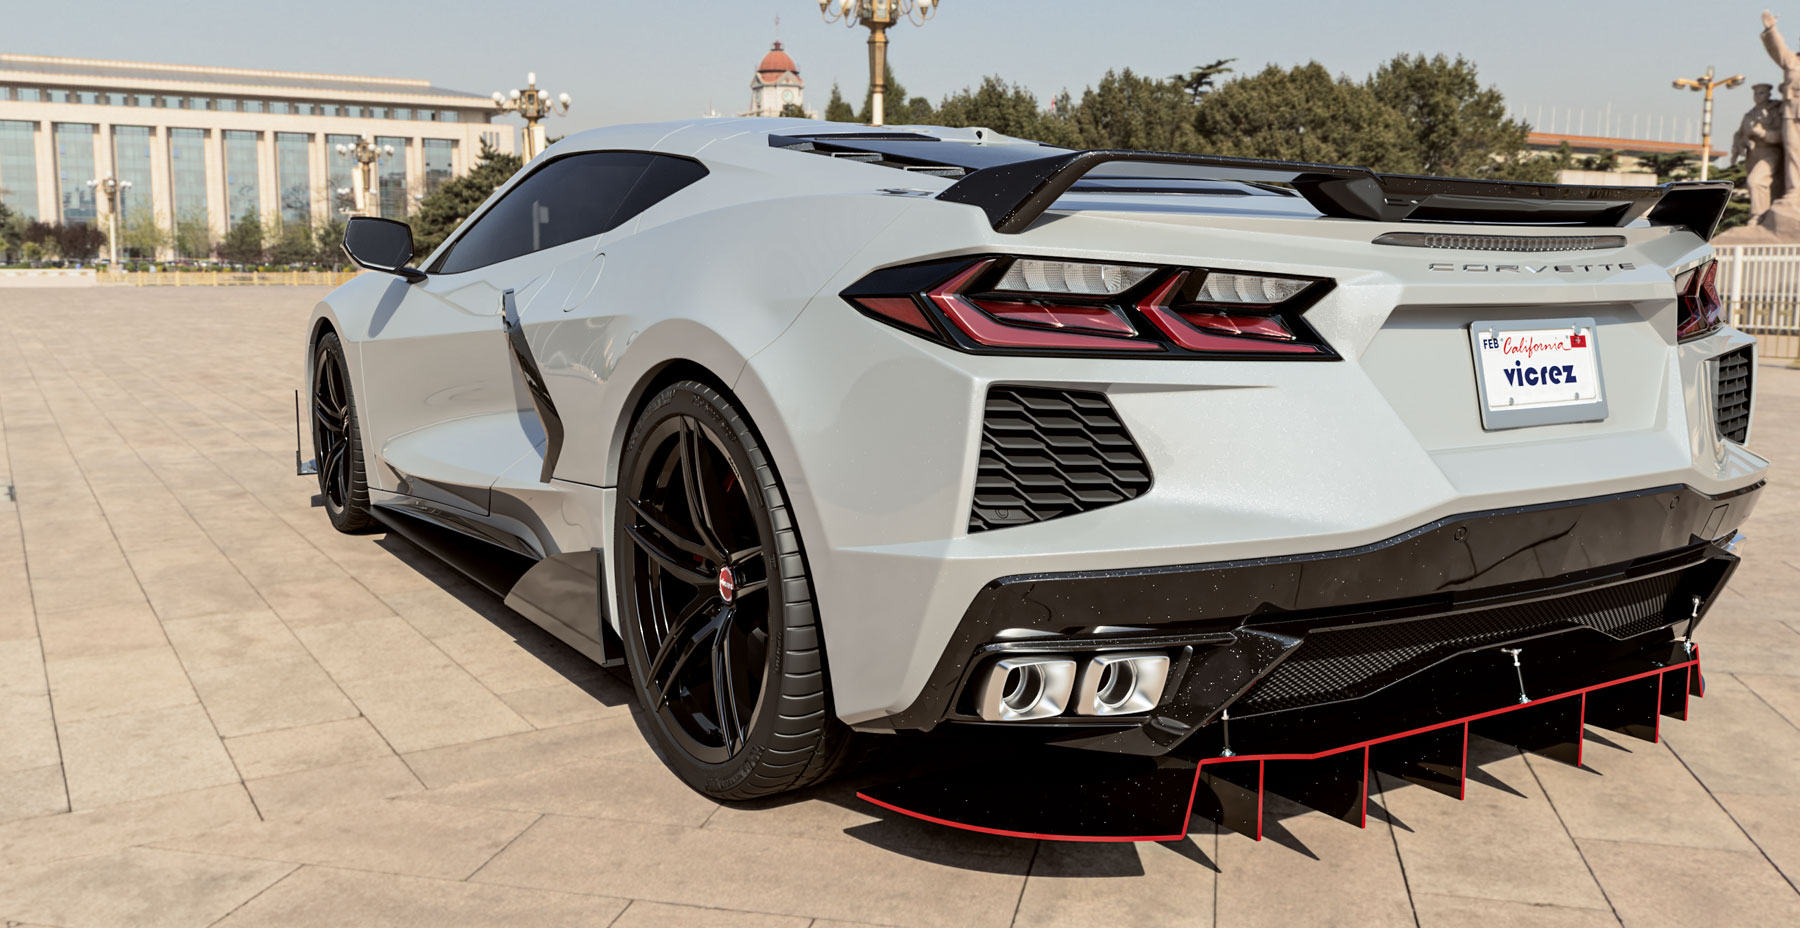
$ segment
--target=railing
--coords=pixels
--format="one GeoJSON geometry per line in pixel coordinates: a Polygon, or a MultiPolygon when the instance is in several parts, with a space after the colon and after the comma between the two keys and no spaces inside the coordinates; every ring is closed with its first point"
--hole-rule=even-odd
{"type": "Polygon", "coordinates": [[[1760,356],[1768,358],[1800,358],[1800,244],[1719,246],[1716,250],[1720,263],[1718,285],[1732,325],[1758,338],[1760,356]]]}
{"type": "Polygon", "coordinates": [[[203,287],[234,286],[337,286],[356,275],[354,270],[334,271],[311,270],[279,271],[173,271],[105,271],[97,275],[98,283],[105,284],[143,286],[172,286],[203,287]]]}

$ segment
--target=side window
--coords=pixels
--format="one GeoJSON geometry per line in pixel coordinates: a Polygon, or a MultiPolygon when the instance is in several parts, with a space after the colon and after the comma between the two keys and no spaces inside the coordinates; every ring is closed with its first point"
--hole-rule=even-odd
{"type": "Polygon", "coordinates": [[[523,180],[468,229],[437,267],[440,273],[461,273],[607,231],[619,224],[620,208],[648,167],[658,156],[637,152],[595,152],[567,156],[548,163],[523,180]]]}
{"type": "Polygon", "coordinates": [[[670,196],[707,175],[707,169],[698,162],[669,156],[655,155],[643,174],[628,195],[613,220],[612,226],[621,225],[670,196]]]}

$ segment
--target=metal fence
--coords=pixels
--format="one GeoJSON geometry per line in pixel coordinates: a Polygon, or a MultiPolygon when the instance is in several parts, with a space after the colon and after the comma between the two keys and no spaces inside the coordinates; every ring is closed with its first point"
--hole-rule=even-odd
{"type": "Polygon", "coordinates": [[[1719,288],[1733,325],[1758,338],[1760,356],[1770,358],[1800,358],[1800,245],[1720,245],[1716,250],[1720,261],[1719,288]]]}
{"type": "Polygon", "coordinates": [[[102,284],[142,286],[212,287],[227,286],[336,286],[355,276],[356,271],[177,271],[108,271],[97,274],[97,281],[102,284]]]}

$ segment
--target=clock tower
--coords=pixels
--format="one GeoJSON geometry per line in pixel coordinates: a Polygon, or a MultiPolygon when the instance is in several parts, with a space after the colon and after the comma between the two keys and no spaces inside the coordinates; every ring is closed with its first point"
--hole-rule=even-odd
{"type": "Polygon", "coordinates": [[[785,105],[792,104],[804,107],[804,83],[793,60],[784,50],[780,41],[776,41],[769,52],[763,57],[751,82],[752,104],[746,116],[779,116],[785,105]]]}

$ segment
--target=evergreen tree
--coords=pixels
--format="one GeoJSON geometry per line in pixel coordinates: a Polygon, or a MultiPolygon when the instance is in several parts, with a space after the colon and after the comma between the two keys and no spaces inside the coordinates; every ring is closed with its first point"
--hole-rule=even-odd
{"type": "Polygon", "coordinates": [[[941,125],[953,127],[980,126],[1011,136],[1044,141],[1044,120],[1034,95],[1020,85],[1009,85],[998,76],[987,76],[978,88],[966,88],[945,98],[937,109],[936,120],[941,125]]]}
{"type": "Polygon", "coordinates": [[[1189,93],[1192,102],[1197,104],[1206,93],[1215,88],[1218,78],[1222,75],[1235,72],[1229,65],[1237,58],[1217,59],[1209,64],[1199,66],[1184,74],[1173,75],[1171,79],[1180,83],[1189,93]]]}
{"type": "Polygon", "coordinates": [[[1453,61],[1441,54],[1431,57],[1401,54],[1381,66],[1367,83],[1374,96],[1400,114],[1408,128],[1420,172],[1430,175],[1523,180],[1551,180],[1551,168],[1540,159],[1523,156],[1530,127],[1507,117],[1502,95],[1495,87],[1481,87],[1474,64],[1459,56],[1453,61]]]}
{"type": "MultiPolygon", "coordinates": [[[[896,80],[890,62],[885,72],[884,106],[883,125],[930,124],[934,122],[934,109],[925,97],[907,98],[904,86],[896,80]]],[[[854,120],[868,125],[872,120],[872,87],[866,91],[862,108],[854,120]]]]}
{"type": "Polygon", "coordinates": [[[794,103],[787,103],[782,106],[779,116],[785,118],[810,118],[808,114],[800,104],[794,103]]]}
{"type": "Polygon", "coordinates": [[[120,251],[138,259],[153,259],[159,250],[172,244],[172,234],[157,222],[154,214],[146,210],[138,210],[131,213],[121,225],[120,242],[120,251]]]}
{"type": "Polygon", "coordinates": [[[178,217],[175,223],[172,237],[174,250],[179,257],[194,259],[207,257],[211,253],[213,246],[212,234],[208,217],[204,210],[189,210],[178,217]]]}
{"type": "Polygon", "coordinates": [[[269,238],[272,242],[267,249],[268,260],[273,264],[284,265],[314,264],[317,254],[310,225],[297,222],[280,223],[269,230],[269,238]]]}
{"type": "Polygon", "coordinates": [[[334,219],[321,226],[314,232],[315,244],[313,259],[315,263],[335,270],[348,265],[348,259],[343,250],[342,245],[346,223],[342,220],[334,219]]]}
{"type": "Polygon", "coordinates": [[[440,244],[498,188],[524,165],[519,155],[500,153],[483,138],[477,163],[468,174],[447,181],[421,200],[412,220],[416,256],[421,259],[428,255],[440,244]]]}
{"type": "Polygon", "coordinates": [[[823,115],[826,121],[835,122],[856,122],[856,113],[843,98],[839,86],[834,82],[829,100],[823,115]]]}
{"type": "MultiPolygon", "coordinates": [[[[1120,72],[1108,71],[1096,87],[1086,90],[1072,117],[1080,145],[1087,148],[1121,148],[1173,152],[1193,152],[1201,150],[1201,138],[1195,131],[1194,108],[1186,89],[1177,81],[1140,76],[1127,68],[1120,72]]],[[[1209,94],[1209,100],[1223,93],[1223,89],[1209,94]]]]}
{"type": "Polygon", "coordinates": [[[241,265],[257,265],[263,262],[264,242],[264,230],[262,221],[253,212],[245,211],[229,228],[218,249],[221,258],[229,263],[241,265]]]}
{"type": "MultiPolygon", "coordinates": [[[[1196,109],[1197,150],[1220,155],[1359,165],[1386,172],[1418,173],[1422,166],[1414,135],[1401,113],[1381,100],[1367,84],[1331,74],[1316,61],[1286,69],[1272,64],[1257,74],[1233,80],[1206,95],[1196,109]]],[[[1083,119],[1089,104],[1084,99],[1083,119]]]]}

